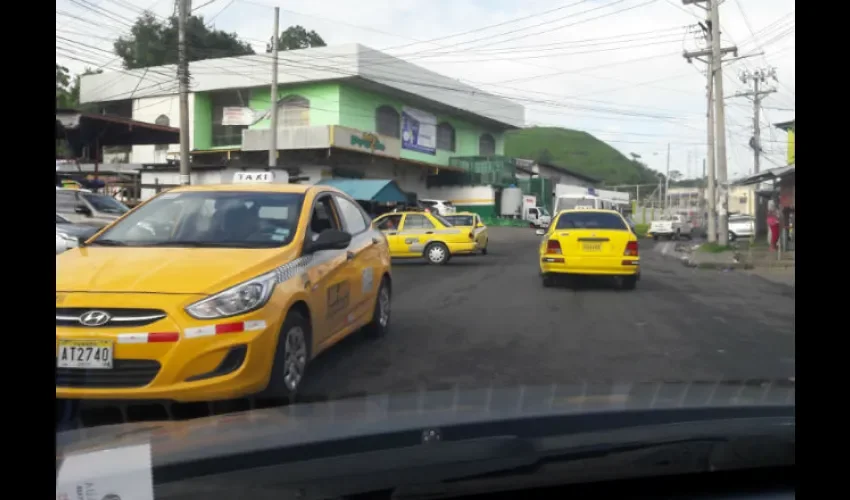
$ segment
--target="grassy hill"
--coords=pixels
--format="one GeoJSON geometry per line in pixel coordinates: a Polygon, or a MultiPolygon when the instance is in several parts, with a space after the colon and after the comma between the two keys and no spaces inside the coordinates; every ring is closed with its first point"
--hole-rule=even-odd
{"type": "Polygon", "coordinates": [[[585,132],[557,127],[535,127],[508,132],[505,141],[505,155],[510,156],[531,159],[561,167],[602,180],[605,185],[652,183],[657,182],[657,174],[643,165],[628,158],[604,142],[585,132]]]}

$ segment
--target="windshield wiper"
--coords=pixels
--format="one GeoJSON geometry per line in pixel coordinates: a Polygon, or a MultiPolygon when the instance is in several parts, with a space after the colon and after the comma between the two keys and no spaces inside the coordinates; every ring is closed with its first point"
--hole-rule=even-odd
{"type": "Polygon", "coordinates": [[[141,243],[137,246],[154,247],[182,247],[205,248],[266,248],[266,246],[261,243],[231,242],[182,241],[167,241],[157,242],[141,243]]]}
{"type": "Polygon", "coordinates": [[[126,242],[116,240],[106,239],[98,239],[88,244],[88,246],[92,246],[96,245],[103,246],[129,246],[126,242]]]}

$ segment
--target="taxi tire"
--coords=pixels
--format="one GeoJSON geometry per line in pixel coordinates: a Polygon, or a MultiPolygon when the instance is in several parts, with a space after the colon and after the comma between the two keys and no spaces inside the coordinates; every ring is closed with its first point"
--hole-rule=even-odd
{"type": "Polygon", "coordinates": [[[555,282],[555,277],[551,275],[543,275],[541,276],[542,280],[542,283],[543,287],[548,288],[554,287],[556,283],[555,282]]]}
{"type": "Polygon", "coordinates": [[[632,275],[628,276],[622,276],[620,279],[620,288],[624,290],[632,290],[636,289],[638,279],[639,279],[638,275],[632,275]]]}
{"type": "Polygon", "coordinates": [[[432,242],[425,247],[424,254],[425,259],[429,264],[438,265],[444,265],[450,260],[451,256],[448,247],[444,244],[440,242],[432,242]],[[440,261],[434,262],[430,257],[430,251],[434,246],[442,247],[444,254],[444,258],[440,261]]]}
{"type": "Polygon", "coordinates": [[[310,322],[297,311],[290,311],[287,315],[279,334],[269,382],[265,390],[260,393],[259,399],[283,400],[292,403],[296,395],[298,388],[303,383],[311,357],[312,335],[310,322]],[[285,351],[286,345],[284,335],[294,326],[300,326],[305,333],[306,355],[307,360],[304,371],[297,387],[293,391],[288,388],[283,378],[283,365],[286,355],[285,351]]]}
{"type": "Polygon", "coordinates": [[[488,251],[486,247],[486,245],[482,250],[482,255],[487,255],[487,251],[488,251]]]}
{"type": "Polygon", "coordinates": [[[392,318],[391,313],[391,306],[390,309],[390,314],[386,325],[381,325],[380,320],[380,297],[383,290],[386,289],[388,293],[391,305],[392,301],[392,288],[389,280],[385,275],[382,280],[376,296],[376,301],[371,320],[368,324],[363,327],[363,331],[368,337],[375,338],[383,337],[388,333],[392,318]]]}

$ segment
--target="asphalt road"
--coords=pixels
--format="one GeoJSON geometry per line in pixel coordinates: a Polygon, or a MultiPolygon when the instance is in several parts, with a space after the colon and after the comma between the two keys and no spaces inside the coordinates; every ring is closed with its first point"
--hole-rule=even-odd
{"type": "MultiPolygon", "coordinates": [[[[393,264],[394,286],[391,333],[377,341],[356,333],[319,357],[309,367],[299,401],[326,400],[366,394],[408,392],[427,389],[510,387],[526,385],[720,381],[753,382],[769,379],[788,379],[795,376],[795,289],[741,273],[689,269],[655,251],[651,239],[641,242],[642,277],[635,291],[621,291],[605,281],[580,282],[560,288],[542,288],[536,263],[539,238],[531,229],[490,227],[489,255],[457,258],[444,266],[431,266],[419,261],[398,261],[393,264]]],[[[219,411],[208,405],[159,409],[128,407],[106,414],[101,408],[72,419],[86,426],[133,420],[194,417],[219,411]]],[[[57,419],[65,420],[63,407],[58,407],[57,419]]]]}
{"type": "Polygon", "coordinates": [[[391,332],[387,337],[373,341],[354,335],[323,355],[312,364],[302,392],[306,399],[326,399],[366,393],[400,392],[451,387],[500,387],[523,384],[744,380],[787,379],[795,376],[795,289],[741,273],[689,269],[653,250],[655,243],[645,239],[641,244],[642,277],[635,291],[621,291],[605,281],[580,282],[560,288],[542,288],[536,263],[539,238],[531,229],[490,227],[490,248],[487,256],[456,258],[444,267],[434,267],[415,261],[393,262],[395,286],[391,332]]]}

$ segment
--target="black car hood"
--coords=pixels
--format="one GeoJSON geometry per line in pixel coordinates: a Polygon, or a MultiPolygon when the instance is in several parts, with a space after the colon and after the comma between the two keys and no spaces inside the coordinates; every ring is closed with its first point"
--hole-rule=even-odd
{"type": "Polygon", "coordinates": [[[647,411],[658,412],[677,409],[691,409],[695,411],[779,407],[786,409],[795,405],[795,382],[787,380],[765,381],[732,382],[627,384],[599,386],[575,385],[525,386],[521,387],[465,390],[442,390],[348,398],[324,402],[309,403],[178,421],[131,423],[63,431],[56,434],[57,458],[69,453],[99,450],[144,443],[151,444],[155,466],[207,457],[248,452],[271,447],[283,448],[397,432],[438,428],[445,426],[483,426],[500,421],[576,415],[581,416],[611,414],[630,416],[647,411]]]}

